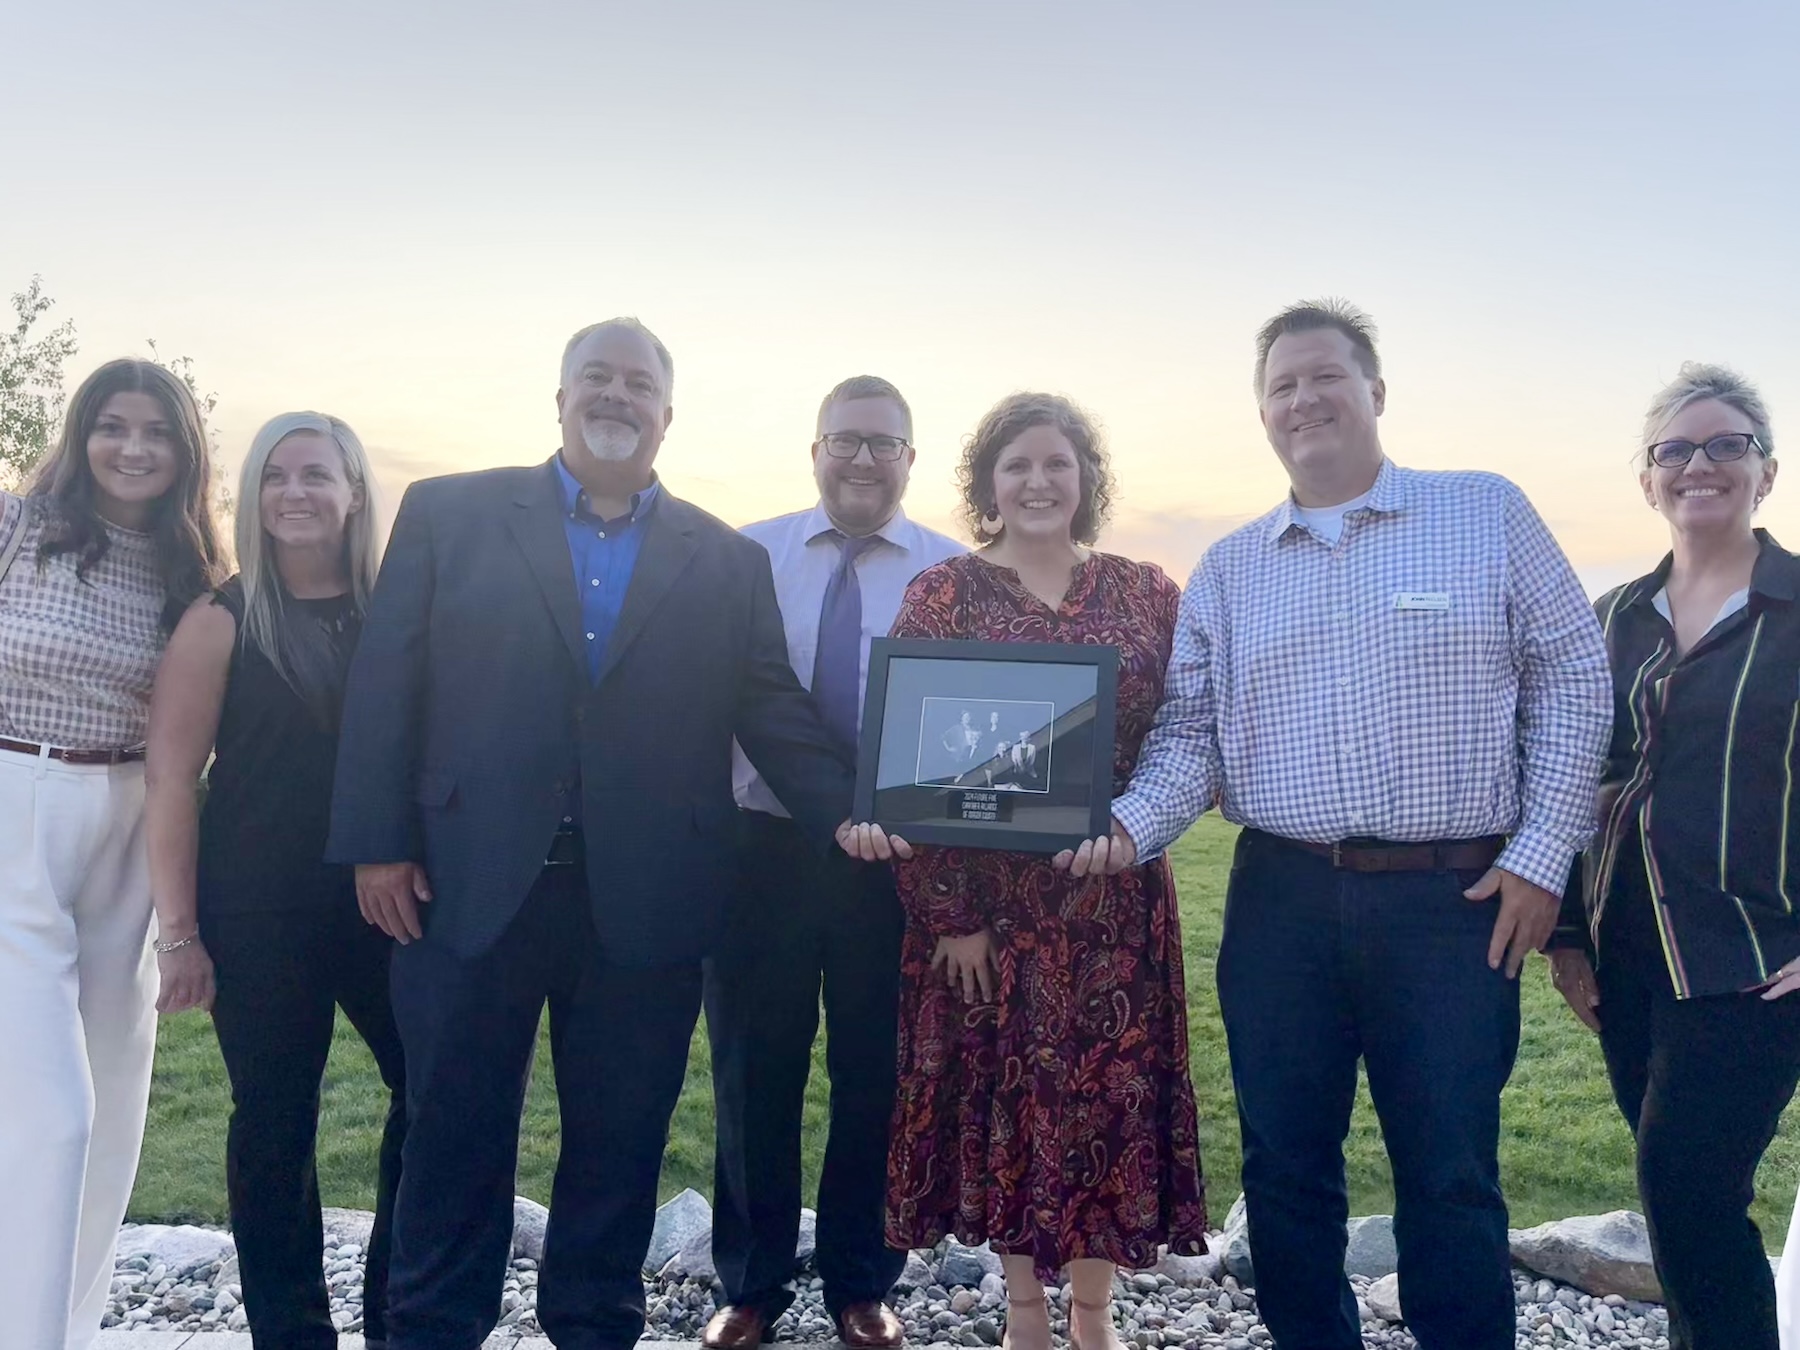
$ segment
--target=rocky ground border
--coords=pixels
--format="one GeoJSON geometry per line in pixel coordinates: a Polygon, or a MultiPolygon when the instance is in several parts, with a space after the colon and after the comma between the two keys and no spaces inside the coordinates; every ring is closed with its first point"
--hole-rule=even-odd
{"type": "MultiPolygon", "coordinates": [[[[1607,1345],[1667,1350],[1667,1329],[1641,1216],[1623,1212],[1572,1219],[1512,1233],[1519,1347],[1607,1345]]],[[[1258,1318],[1241,1198],[1203,1257],[1166,1257],[1150,1271],[1121,1276],[1114,1292],[1121,1335],[1132,1350],[1249,1350],[1272,1343],[1258,1318]]],[[[126,1330],[243,1331],[246,1327],[235,1253],[229,1233],[194,1226],[128,1225],[121,1233],[106,1327],[126,1330]]],[[[1004,1291],[997,1254],[949,1241],[932,1251],[911,1253],[896,1293],[896,1307],[913,1345],[997,1346],[1003,1329],[1004,1291]]],[[[645,1266],[650,1339],[694,1341],[714,1309],[710,1207],[704,1197],[687,1190],[660,1208],[645,1266]]],[[[1365,1346],[1410,1350],[1394,1265],[1391,1219],[1373,1216],[1352,1220],[1346,1266],[1362,1314],[1365,1346]]],[[[335,1322],[344,1334],[361,1331],[362,1267],[372,1216],[360,1211],[327,1210],[323,1256],[335,1322]]],[[[500,1330],[540,1336],[535,1314],[536,1288],[547,1211],[523,1197],[515,1203],[514,1255],[502,1295],[500,1330]]],[[[834,1339],[813,1265],[814,1217],[804,1213],[796,1257],[799,1297],[774,1330],[779,1339],[819,1343],[834,1339]]],[[[1052,1324],[1059,1338],[1067,1335],[1067,1292],[1057,1289],[1052,1324]]]]}

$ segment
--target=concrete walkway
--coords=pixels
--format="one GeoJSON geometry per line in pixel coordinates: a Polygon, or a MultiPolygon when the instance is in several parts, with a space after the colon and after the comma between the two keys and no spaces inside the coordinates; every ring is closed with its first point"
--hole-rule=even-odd
{"type": "MultiPolygon", "coordinates": [[[[94,1343],[94,1350],[255,1350],[250,1343],[250,1332],[134,1332],[113,1328],[94,1343]]],[[[495,1332],[481,1350],[554,1350],[554,1346],[541,1336],[518,1337],[508,1332],[495,1332]]],[[[638,1341],[645,1350],[701,1350],[699,1341],[638,1341]]],[[[362,1336],[339,1336],[337,1350],[362,1350],[362,1336]]],[[[961,1346],[939,1345],[911,1346],[911,1350],[961,1350],[961,1346]]]]}
{"type": "MultiPolygon", "coordinates": [[[[253,1350],[251,1335],[245,1332],[132,1331],[114,1329],[101,1332],[95,1350],[253,1350]]],[[[484,1350],[553,1350],[552,1341],[540,1336],[521,1338],[512,1334],[497,1332],[485,1342],[484,1350]]],[[[642,1350],[698,1350],[698,1342],[663,1342],[641,1341],[642,1350]]],[[[364,1350],[363,1338],[359,1335],[340,1336],[340,1350],[364,1350]]]]}
{"type": "MultiPolygon", "coordinates": [[[[246,1332],[131,1331],[115,1329],[101,1332],[95,1350],[253,1350],[251,1336],[246,1332]]],[[[554,1350],[552,1342],[542,1336],[522,1337],[497,1331],[485,1343],[484,1350],[554,1350]]],[[[699,1342],[659,1342],[646,1340],[639,1342],[639,1350],[699,1350],[699,1342]]],[[[340,1350],[364,1350],[363,1338],[359,1335],[340,1336],[340,1350]]],[[[961,1350],[950,1345],[913,1347],[909,1350],[961,1350]]]]}

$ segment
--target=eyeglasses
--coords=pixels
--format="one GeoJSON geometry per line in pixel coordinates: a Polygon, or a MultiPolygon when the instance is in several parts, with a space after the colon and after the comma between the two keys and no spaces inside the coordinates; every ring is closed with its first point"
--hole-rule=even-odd
{"type": "Polygon", "coordinates": [[[910,446],[905,439],[886,435],[864,436],[854,433],[832,433],[819,438],[814,448],[823,447],[832,458],[854,459],[864,445],[868,446],[873,460],[890,462],[897,461],[910,446]]]}
{"type": "Polygon", "coordinates": [[[1687,464],[1697,451],[1703,451],[1707,459],[1715,463],[1733,462],[1741,459],[1753,449],[1766,455],[1767,451],[1755,435],[1742,433],[1732,433],[1714,437],[1701,444],[1681,439],[1662,441],[1649,446],[1647,452],[1651,462],[1664,467],[1677,467],[1687,464]]]}

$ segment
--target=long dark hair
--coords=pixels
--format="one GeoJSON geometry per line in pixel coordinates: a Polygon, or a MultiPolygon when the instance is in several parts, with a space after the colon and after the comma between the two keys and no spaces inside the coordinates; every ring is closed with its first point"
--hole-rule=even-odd
{"type": "Polygon", "coordinates": [[[188,604],[220,583],[226,573],[226,555],[211,512],[211,466],[202,413],[186,383],[158,364],[123,358],[103,364],[84,381],[71,399],[58,443],[33,474],[26,493],[52,506],[38,553],[39,566],[62,554],[74,554],[78,577],[84,577],[106,554],[110,540],[96,504],[96,487],[87,447],[107,400],[121,392],[144,393],[157,400],[171,428],[179,462],[176,482],[153,506],[149,528],[165,597],[161,620],[165,632],[171,632],[188,604]]]}

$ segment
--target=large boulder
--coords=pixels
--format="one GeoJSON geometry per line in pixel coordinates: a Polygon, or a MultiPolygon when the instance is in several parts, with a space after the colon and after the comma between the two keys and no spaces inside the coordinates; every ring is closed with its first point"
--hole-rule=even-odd
{"type": "Polygon", "coordinates": [[[804,1266],[815,1257],[817,1242],[817,1216],[814,1210],[803,1208],[800,1213],[800,1219],[795,1256],[796,1269],[804,1266]]]}
{"type": "Polygon", "coordinates": [[[1544,1278],[1576,1287],[1595,1297],[1616,1294],[1627,1299],[1660,1303],[1664,1297],[1654,1269],[1645,1219],[1635,1211],[1615,1211],[1604,1215],[1574,1217],[1508,1233],[1515,1263],[1544,1278]]]}
{"type": "Polygon", "coordinates": [[[1353,1276],[1364,1276],[1374,1280],[1397,1271],[1397,1254],[1391,1216],[1377,1215],[1361,1218],[1352,1218],[1348,1224],[1348,1240],[1345,1259],[1345,1274],[1353,1276]]]}
{"type": "Polygon", "coordinates": [[[1366,1290],[1365,1301],[1375,1316],[1390,1322],[1403,1322],[1404,1318],[1400,1299],[1398,1273],[1390,1273],[1373,1281],[1366,1290]]]}
{"type": "Polygon", "coordinates": [[[514,1224],[512,1246],[512,1258],[525,1258],[542,1263],[543,1259],[545,1236],[549,1219],[549,1211],[545,1206],[528,1198],[516,1196],[514,1202],[514,1224]]]}
{"type": "Polygon", "coordinates": [[[914,1251],[908,1253],[902,1273],[896,1283],[896,1289],[906,1292],[927,1288],[934,1283],[934,1276],[930,1265],[920,1252],[914,1251]]]}
{"type": "Polygon", "coordinates": [[[1193,1287],[1216,1281],[1223,1272],[1223,1265],[1219,1257],[1210,1253],[1198,1256],[1187,1256],[1165,1252],[1151,1269],[1151,1273],[1169,1278],[1178,1286],[1193,1287]]]}
{"type": "Polygon", "coordinates": [[[699,1233],[710,1233],[712,1225],[712,1209],[706,1197],[691,1189],[685,1189],[657,1209],[652,1237],[642,1266],[646,1274],[653,1274],[661,1270],[669,1260],[699,1233]]]}
{"type": "Polygon", "coordinates": [[[958,1287],[979,1288],[984,1274],[1003,1274],[1003,1269],[999,1256],[990,1250],[986,1242],[974,1248],[952,1240],[937,1267],[937,1282],[947,1289],[958,1287]]]}
{"type": "MultiPolygon", "coordinates": [[[[1391,1216],[1377,1215],[1350,1219],[1348,1223],[1345,1262],[1345,1274],[1376,1278],[1397,1270],[1397,1252],[1394,1241],[1391,1216]]],[[[1255,1287],[1255,1275],[1249,1238],[1246,1198],[1240,1193],[1227,1214],[1222,1232],[1208,1239],[1209,1253],[1220,1261],[1224,1270],[1244,1286],[1255,1287]]]]}
{"type": "Polygon", "coordinates": [[[1255,1281],[1248,1236],[1248,1226],[1245,1196],[1240,1193],[1227,1215],[1224,1228],[1216,1241],[1208,1244],[1212,1251],[1221,1258],[1224,1269],[1242,1285],[1254,1287],[1255,1281]]]}
{"type": "Polygon", "coordinates": [[[665,1281],[673,1283],[689,1280],[711,1283],[716,1280],[717,1274],[711,1251],[712,1232],[710,1227],[694,1235],[664,1264],[659,1273],[665,1281]]]}
{"type": "Polygon", "coordinates": [[[141,1256],[147,1258],[151,1265],[163,1264],[171,1273],[205,1267],[209,1268],[235,1255],[235,1244],[229,1233],[187,1225],[126,1225],[121,1230],[117,1242],[116,1259],[123,1260],[141,1256]]]}

